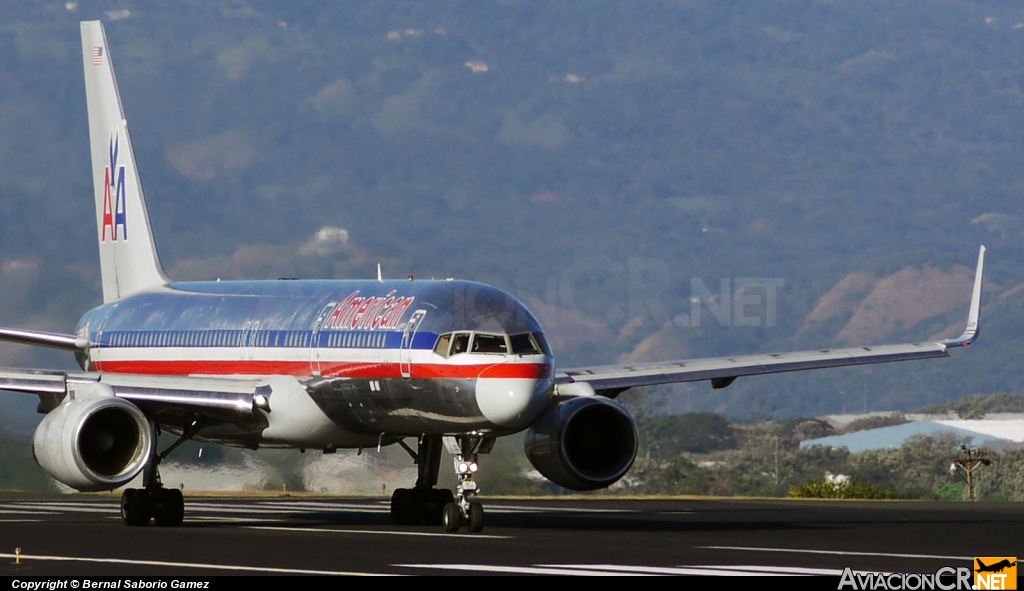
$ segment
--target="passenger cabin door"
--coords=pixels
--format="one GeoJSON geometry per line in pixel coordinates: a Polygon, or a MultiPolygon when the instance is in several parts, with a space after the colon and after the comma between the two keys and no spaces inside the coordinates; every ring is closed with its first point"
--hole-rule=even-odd
{"type": "Polygon", "coordinates": [[[407,323],[403,335],[400,350],[400,371],[402,377],[408,379],[411,375],[411,359],[412,347],[415,335],[421,322],[427,311],[421,309],[415,311],[407,323]]]}
{"type": "Polygon", "coordinates": [[[311,372],[313,376],[318,377],[321,375],[320,361],[320,345],[322,330],[324,324],[328,316],[337,304],[334,301],[325,306],[318,316],[313,328],[309,345],[310,347],[310,358],[311,372]]]}

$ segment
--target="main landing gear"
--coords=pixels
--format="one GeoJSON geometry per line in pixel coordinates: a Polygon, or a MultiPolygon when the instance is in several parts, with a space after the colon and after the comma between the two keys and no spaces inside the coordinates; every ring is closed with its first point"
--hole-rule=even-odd
{"type": "Polygon", "coordinates": [[[393,522],[397,525],[418,525],[422,523],[429,525],[442,525],[444,507],[455,500],[451,490],[434,488],[437,483],[440,461],[443,445],[441,436],[424,436],[419,439],[416,453],[402,441],[398,442],[413,458],[418,468],[418,476],[414,489],[396,489],[393,493],[391,503],[391,513],[393,522]]]}
{"type": "Polygon", "coordinates": [[[479,491],[473,478],[478,468],[476,460],[482,441],[494,441],[470,436],[455,438],[457,445],[455,460],[456,473],[459,479],[458,501],[450,490],[433,488],[437,485],[443,441],[442,436],[421,436],[415,452],[403,442],[398,442],[413,458],[418,468],[418,477],[414,489],[396,489],[392,495],[391,514],[395,525],[442,525],[446,532],[453,533],[458,531],[463,521],[467,522],[468,530],[474,534],[483,530],[484,514],[481,503],[471,503],[470,499],[479,491]]]}
{"type": "MultiPolygon", "coordinates": [[[[124,523],[129,526],[146,526],[152,521],[158,526],[176,527],[182,525],[184,514],[184,502],[181,490],[164,488],[160,479],[158,468],[159,463],[175,449],[191,437],[197,423],[193,423],[177,441],[161,454],[156,453],[157,444],[154,444],[149,460],[143,470],[143,489],[127,489],[123,491],[121,501],[121,513],[124,523]]],[[[151,423],[155,442],[159,434],[159,429],[155,423],[151,423]]]]}

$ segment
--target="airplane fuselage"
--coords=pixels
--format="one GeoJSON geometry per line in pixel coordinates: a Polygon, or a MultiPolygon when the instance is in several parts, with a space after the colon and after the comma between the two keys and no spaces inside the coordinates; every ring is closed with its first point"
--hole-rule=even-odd
{"type": "MultiPolygon", "coordinates": [[[[106,373],[196,376],[277,376],[295,379],[327,418],[356,439],[335,436],[333,444],[342,446],[384,433],[410,435],[458,433],[505,434],[528,428],[547,407],[553,390],[553,358],[539,323],[523,304],[509,294],[487,285],[463,281],[278,281],[180,282],[139,293],[91,310],[81,320],[77,332],[92,344],[80,360],[84,369],[106,373]]],[[[305,441],[301,434],[261,442],[278,445],[315,446],[324,442],[320,434],[305,441]]]]}

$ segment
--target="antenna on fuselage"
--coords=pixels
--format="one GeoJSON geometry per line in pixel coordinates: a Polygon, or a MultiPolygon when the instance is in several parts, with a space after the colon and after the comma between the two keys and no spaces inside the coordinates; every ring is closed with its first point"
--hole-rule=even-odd
{"type": "Polygon", "coordinates": [[[379,262],[377,265],[377,278],[378,282],[382,282],[383,284],[382,272],[381,265],[379,262]]]}

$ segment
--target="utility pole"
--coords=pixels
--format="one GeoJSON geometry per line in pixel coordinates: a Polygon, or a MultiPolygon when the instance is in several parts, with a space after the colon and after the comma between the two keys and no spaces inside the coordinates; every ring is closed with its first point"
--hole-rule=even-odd
{"type": "Polygon", "coordinates": [[[973,448],[969,448],[965,445],[961,445],[961,450],[963,457],[955,460],[950,467],[950,472],[958,474],[967,484],[969,501],[976,501],[975,489],[974,472],[983,467],[991,464],[991,461],[984,450],[973,448]]]}
{"type": "Polygon", "coordinates": [[[775,467],[775,484],[777,488],[779,481],[779,439],[777,435],[774,438],[775,447],[774,451],[775,467]]]}

